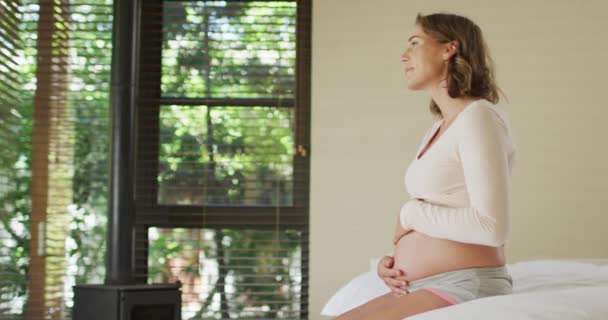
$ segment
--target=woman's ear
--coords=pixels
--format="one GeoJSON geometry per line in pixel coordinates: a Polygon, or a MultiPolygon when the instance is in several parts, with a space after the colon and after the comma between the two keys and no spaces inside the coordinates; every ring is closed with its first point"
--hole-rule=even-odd
{"type": "Polygon", "coordinates": [[[458,50],[459,44],[458,42],[454,40],[455,41],[450,41],[444,44],[443,59],[446,61],[456,54],[458,50]]]}

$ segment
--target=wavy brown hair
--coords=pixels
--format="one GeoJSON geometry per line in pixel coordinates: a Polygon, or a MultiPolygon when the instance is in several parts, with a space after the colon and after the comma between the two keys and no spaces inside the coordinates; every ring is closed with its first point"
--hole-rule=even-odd
{"type": "MultiPolygon", "coordinates": [[[[503,93],[496,84],[494,76],[494,63],[489,54],[489,50],[483,37],[481,29],[476,24],[466,17],[453,14],[441,13],[427,15],[417,14],[416,22],[427,34],[440,43],[447,43],[454,40],[458,43],[456,53],[450,59],[448,63],[447,86],[449,96],[453,98],[467,96],[485,99],[495,104],[499,102],[499,92],[503,93]]],[[[441,111],[435,101],[431,99],[430,110],[436,116],[442,117],[441,111]]]]}

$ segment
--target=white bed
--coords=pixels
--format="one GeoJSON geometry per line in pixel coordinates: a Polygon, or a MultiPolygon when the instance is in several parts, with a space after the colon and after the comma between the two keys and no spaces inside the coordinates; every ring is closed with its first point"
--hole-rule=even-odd
{"type": "MultiPolygon", "coordinates": [[[[408,318],[410,320],[465,320],[486,319],[501,320],[505,319],[528,320],[547,320],[551,319],[568,320],[608,320],[608,259],[596,259],[592,260],[539,260],[522,262],[508,265],[514,284],[514,293],[510,295],[484,298],[453,306],[424,313],[408,318]]],[[[372,270],[358,276],[339,289],[323,308],[322,315],[335,316],[388,292],[388,289],[372,270]]]]}

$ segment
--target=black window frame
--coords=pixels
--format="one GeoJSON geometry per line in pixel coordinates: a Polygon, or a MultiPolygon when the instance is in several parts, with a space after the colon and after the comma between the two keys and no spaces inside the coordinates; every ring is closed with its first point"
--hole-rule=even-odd
{"type": "Polygon", "coordinates": [[[133,261],[135,279],[139,283],[147,283],[148,227],[169,228],[236,228],[283,229],[297,230],[302,233],[302,305],[301,319],[307,318],[308,311],[309,211],[310,170],[310,132],[311,42],[312,0],[278,1],[297,2],[296,30],[296,93],[291,102],[285,99],[231,99],[163,98],[160,87],[162,72],[162,46],[163,36],[162,23],[163,3],[176,0],[147,0],[142,2],[140,33],[141,42],[136,65],[138,80],[136,100],[137,138],[135,169],[135,209],[134,254],[133,261]],[[215,205],[198,205],[158,204],[158,184],[156,180],[159,168],[160,126],[160,106],[173,104],[198,106],[203,105],[279,106],[287,108],[296,108],[295,113],[294,144],[296,148],[293,155],[294,175],[293,183],[294,201],[291,206],[215,205]],[[158,84],[155,88],[143,84],[152,81],[158,84]],[[277,212],[280,212],[280,222],[277,226],[277,212]]]}

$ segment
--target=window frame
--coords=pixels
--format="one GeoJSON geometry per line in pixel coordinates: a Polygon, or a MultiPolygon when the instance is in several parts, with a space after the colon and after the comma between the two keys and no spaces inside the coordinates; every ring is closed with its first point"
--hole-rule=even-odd
{"type": "Polygon", "coordinates": [[[137,283],[147,283],[148,231],[149,227],[168,228],[211,228],[296,230],[302,233],[301,255],[303,276],[300,319],[308,318],[309,216],[310,164],[310,132],[311,42],[312,0],[292,0],[297,4],[296,23],[296,80],[295,95],[293,99],[233,99],[229,98],[213,99],[162,97],[160,86],[162,73],[162,3],[175,0],[149,0],[142,3],[140,34],[140,48],[136,63],[138,81],[136,87],[136,109],[137,137],[134,186],[135,192],[135,225],[133,233],[134,241],[134,275],[137,283]],[[228,105],[257,106],[278,106],[295,108],[293,171],[294,177],[293,181],[294,203],[289,206],[221,205],[196,205],[158,204],[158,182],[160,135],[160,109],[163,105],[224,106],[228,105]],[[157,80],[158,86],[152,89],[148,84],[143,91],[142,79],[150,79],[157,80]]]}
{"type": "MultiPolygon", "coordinates": [[[[311,33],[311,0],[290,1],[297,2],[296,31],[296,90],[294,99],[248,98],[244,99],[226,98],[205,98],[163,97],[160,88],[160,81],[162,74],[162,46],[152,56],[150,48],[155,48],[154,42],[162,44],[162,24],[157,21],[147,21],[146,15],[152,10],[156,10],[149,20],[162,19],[162,0],[143,2],[141,37],[142,41],[142,51],[146,51],[146,57],[140,56],[140,79],[153,76],[159,85],[154,90],[153,97],[150,97],[150,85],[145,85],[146,94],[138,96],[138,119],[145,119],[145,123],[138,121],[138,146],[146,145],[146,150],[137,147],[135,199],[136,211],[139,218],[145,220],[147,225],[159,227],[234,227],[233,222],[243,223],[245,216],[255,214],[258,224],[272,224],[276,219],[277,206],[235,205],[201,205],[161,204],[157,203],[158,193],[158,183],[154,183],[159,172],[160,122],[160,109],[162,105],[197,106],[229,106],[234,107],[263,106],[287,108],[295,108],[294,146],[293,163],[293,185],[294,201],[291,206],[279,206],[281,218],[285,218],[284,224],[290,224],[292,228],[301,229],[308,223],[310,176],[310,87],[311,59],[310,55],[311,33]],[[151,64],[159,70],[149,70],[151,64]],[[227,218],[233,218],[239,221],[228,221],[227,218]],[[202,224],[204,215],[206,225],[202,224]]],[[[143,86],[139,80],[140,93],[143,86]]],[[[286,0],[278,1],[291,2],[286,0]]]]}

